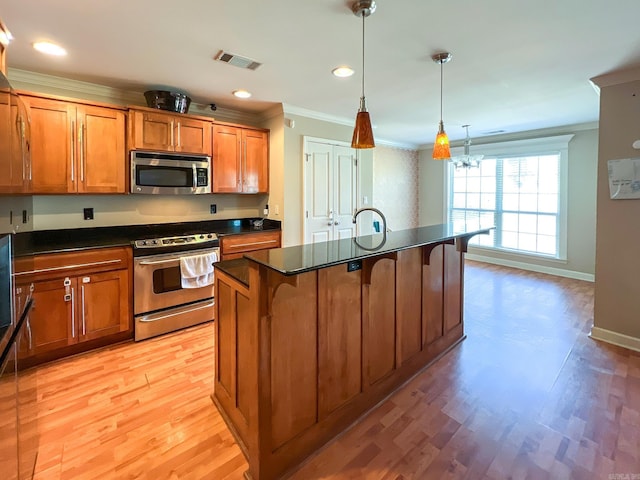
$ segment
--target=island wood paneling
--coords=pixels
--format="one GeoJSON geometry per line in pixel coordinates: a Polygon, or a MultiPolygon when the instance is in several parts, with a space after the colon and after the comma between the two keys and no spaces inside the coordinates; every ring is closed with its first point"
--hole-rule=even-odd
{"type": "Polygon", "coordinates": [[[269,287],[274,290],[269,311],[270,320],[271,356],[271,407],[272,451],[317,422],[317,296],[317,272],[313,271],[295,276],[296,286],[284,282],[287,278],[269,271],[269,287]]]}
{"type": "Polygon", "coordinates": [[[236,369],[224,382],[234,381],[235,397],[231,398],[217,377],[214,398],[250,463],[247,478],[269,480],[281,478],[304,459],[463,338],[460,303],[462,287],[453,285],[453,294],[446,297],[450,305],[447,312],[452,318],[445,329],[445,278],[450,275],[460,283],[462,252],[457,251],[453,240],[379,255],[362,260],[362,269],[348,273],[346,263],[295,275],[283,275],[265,266],[248,260],[249,285],[241,284],[220,271],[216,278],[219,340],[236,342],[236,349],[220,347],[220,352],[235,356],[235,361],[221,361],[222,366],[236,369]],[[228,283],[235,294],[226,293],[223,283],[228,283]],[[235,329],[222,324],[232,321],[235,329]]]}
{"type": "Polygon", "coordinates": [[[462,291],[463,271],[462,254],[457,250],[455,245],[444,245],[444,252],[445,258],[443,263],[445,271],[443,278],[444,285],[443,292],[443,298],[444,310],[443,314],[444,324],[444,333],[448,332],[462,323],[462,291]]]}
{"type": "Polygon", "coordinates": [[[423,327],[423,339],[424,345],[428,345],[443,336],[443,268],[444,254],[443,245],[439,245],[432,249],[425,248],[424,254],[426,258],[423,267],[423,301],[422,305],[423,327]]]}
{"type": "Polygon", "coordinates": [[[362,381],[361,355],[362,349],[361,314],[361,270],[348,272],[345,264],[318,270],[318,415],[320,420],[362,391],[362,381]]]}
{"type": "Polygon", "coordinates": [[[362,319],[363,327],[363,351],[365,375],[365,385],[372,385],[393,371],[396,366],[395,287],[395,259],[383,257],[374,257],[363,261],[364,268],[370,272],[370,283],[362,286],[364,307],[362,319]]]}
{"type": "Polygon", "coordinates": [[[236,352],[237,358],[236,362],[237,368],[236,377],[237,375],[237,397],[236,397],[238,409],[247,423],[250,419],[252,404],[255,398],[256,390],[256,380],[255,370],[253,366],[255,362],[255,353],[257,349],[256,332],[257,325],[251,321],[250,310],[251,310],[250,299],[237,291],[235,295],[236,311],[236,324],[237,346],[236,352]]]}
{"type": "Polygon", "coordinates": [[[217,286],[216,295],[216,302],[218,306],[217,342],[218,348],[216,353],[217,387],[223,387],[227,395],[235,405],[236,393],[236,306],[235,296],[236,292],[227,283],[219,282],[217,286]]]}
{"type": "Polygon", "coordinates": [[[422,347],[422,253],[420,248],[416,248],[398,252],[396,266],[396,314],[398,346],[397,353],[397,362],[400,366],[408,359],[421,351],[422,347]]]}

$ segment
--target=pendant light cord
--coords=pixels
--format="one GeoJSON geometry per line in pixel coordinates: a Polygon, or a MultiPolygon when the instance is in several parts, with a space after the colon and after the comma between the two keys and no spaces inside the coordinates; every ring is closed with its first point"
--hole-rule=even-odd
{"type": "Polygon", "coordinates": [[[440,121],[442,124],[443,118],[443,62],[444,61],[440,60],[441,70],[441,117],[440,121]]]}
{"type": "MultiPolygon", "coordinates": [[[[365,77],[365,15],[363,10],[362,15],[362,24],[363,22],[362,29],[362,94],[361,99],[362,97],[364,103],[365,93],[364,94],[365,77]]],[[[361,105],[361,108],[364,108],[364,105],[361,105]]]]}

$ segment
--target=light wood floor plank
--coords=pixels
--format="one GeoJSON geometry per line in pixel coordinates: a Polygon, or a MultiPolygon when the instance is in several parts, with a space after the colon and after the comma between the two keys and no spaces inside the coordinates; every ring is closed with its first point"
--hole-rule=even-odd
{"type": "MultiPolygon", "coordinates": [[[[376,480],[433,479],[593,479],[640,478],[640,354],[591,340],[587,335],[593,321],[593,284],[472,262],[465,263],[465,341],[414,379],[290,475],[291,480],[367,479],[376,480]]],[[[28,373],[37,377],[41,444],[36,470],[36,479],[184,479],[241,480],[248,464],[211,401],[213,366],[213,329],[211,323],[142,342],[119,345],[40,366],[28,373]]]]}

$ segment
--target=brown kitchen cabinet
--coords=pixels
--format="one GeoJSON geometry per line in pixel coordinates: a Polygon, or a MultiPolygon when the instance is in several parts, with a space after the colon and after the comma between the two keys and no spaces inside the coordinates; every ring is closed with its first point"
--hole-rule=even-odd
{"type": "Polygon", "coordinates": [[[211,155],[211,120],[179,114],[173,114],[161,112],[156,109],[135,108],[129,110],[129,149],[136,149],[175,152],[211,155]]]}
{"type": "Polygon", "coordinates": [[[222,260],[228,260],[236,258],[241,258],[243,254],[252,251],[275,248],[281,247],[281,230],[257,232],[244,234],[225,236],[220,237],[220,245],[222,260]]]}
{"type": "Polygon", "coordinates": [[[0,193],[22,193],[30,191],[30,164],[29,143],[28,139],[29,131],[28,117],[24,103],[13,90],[6,88],[0,88],[0,156],[4,159],[0,164],[0,193]]]}
{"type": "Polygon", "coordinates": [[[269,159],[269,136],[267,130],[247,128],[229,124],[214,124],[213,131],[213,174],[212,189],[213,193],[267,193],[269,185],[268,169],[269,159]]]}
{"type": "Polygon", "coordinates": [[[40,356],[56,352],[60,355],[47,355],[46,360],[93,347],[82,348],[83,343],[116,335],[131,331],[131,284],[131,249],[123,247],[115,247],[80,252],[39,255],[34,256],[27,272],[22,270],[19,258],[16,262],[17,277],[21,283],[32,282],[34,305],[30,315],[31,338],[27,348],[23,347],[19,354],[22,358],[40,356]]]}
{"type": "Polygon", "coordinates": [[[124,111],[116,108],[78,103],[52,98],[22,94],[21,98],[27,103],[31,130],[31,193],[40,194],[75,193],[125,193],[126,184],[125,119],[124,111]]]}

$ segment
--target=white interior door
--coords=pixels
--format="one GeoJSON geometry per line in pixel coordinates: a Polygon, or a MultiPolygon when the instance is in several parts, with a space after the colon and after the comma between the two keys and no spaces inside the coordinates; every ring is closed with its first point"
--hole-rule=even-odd
{"type": "Polygon", "coordinates": [[[355,150],[346,145],[339,145],[326,141],[305,139],[305,183],[304,239],[305,243],[314,243],[352,237],[355,233],[355,226],[351,220],[356,207],[357,181],[357,162],[355,150]]]}

